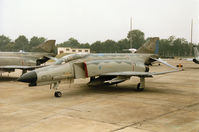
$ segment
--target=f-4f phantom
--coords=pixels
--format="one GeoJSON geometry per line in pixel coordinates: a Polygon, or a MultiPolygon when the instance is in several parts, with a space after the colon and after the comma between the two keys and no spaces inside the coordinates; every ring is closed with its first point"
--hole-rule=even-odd
{"type": "Polygon", "coordinates": [[[63,80],[67,81],[70,83],[74,81],[74,79],[85,78],[90,78],[89,86],[102,85],[110,85],[120,83],[130,79],[130,77],[135,76],[140,78],[140,81],[137,86],[137,90],[140,91],[144,90],[145,86],[145,78],[167,73],[178,71],[176,68],[160,60],[163,63],[175,69],[174,70],[163,72],[149,72],[149,65],[155,61],[159,61],[157,54],[153,54],[158,52],[158,46],[159,38],[152,38],[144,44],[141,48],[139,48],[135,54],[130,53],[126,53],[120,54],[121,53],[101,54],[73,54],[65,56],[57,61],[56,64],[34,70],[23,75],[17,80],[19,81],[29,83],[29,86],[33,86],[48,85],[55,90],[54,96],[59,98],[62,94],[58,89],[59,84],[63,80]]]}
{"type": "Polygon", "coordinates": [[[32,51],[38,51],[36,52],[0,52],[0,73],[7,72],[13,72],[16,70],[14,69],[19,69],[23,70],[23,74],[24,73],[28,70],[32,70],[41,66],[39,65],[42,64],[46,62],[50,57],[54,57],[56,55],[55,52],[55,40],[49,40],[44,43],[41,44],[36,47],[33,48],[32,51]]]}

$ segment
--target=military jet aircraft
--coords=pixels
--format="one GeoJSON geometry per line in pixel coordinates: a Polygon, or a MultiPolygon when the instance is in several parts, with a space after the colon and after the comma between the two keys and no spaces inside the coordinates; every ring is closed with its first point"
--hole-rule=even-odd
{"type": "Polygon", "coordinates": [[[193,47],[194,51],[194,57],[193,62],[196,62],[194,63],[199,64],[199,54],[198,50],[196,46],[193,47]]]}
{"type": "Polygon", "coordinates": [[[135,54],[129,53],[112,53],[106,54],[102,53],[98,54],[73,54],[65,56],[57,61],[56,64],[34,70],[23,75],[17,80],[19,81],[29,83],[29,86],[33,86],[48,85],[55,90],[54,97],[59,97],[63,94],[58,90],[58,86],[62,80],[70,83],[74,81],[74,79],[85,78],[90,78],[89,86],[102,85],[110,85],[120,83],[130,79],[130,77],[135,76],[140,78],[140,81],[137,86],[137,90],[140,91],[144,90],[145,86],[145,78],[150,77],[154,75],[158,75],[178,71],[175,67],[170,65],[166,63],[161,60],[159,60],[157,55],[159,38],[155,37],[157,38],[152,38],[148,41],[140,48],[139,48],[135,54]],[[159,61],[175,69],[174,70],[163,72],[149,72],[149,65],[155,61],[159,61]]]}
{"type": "Polygon", "coordinates": [[[193,46],[194,54],[194,58],[189,58],[185,60],[192,61],[197,64],[199,64],[199,54],[198,50],[196,46],[193,46]]]}
{"type": "Polygon", "coordinates": [[[41,67],[40,64],[42,64],[46,62],[46,61],[50,59],[50,57],[54,57],[56,55],[55,52],[55,40],[49,40],[44,43],[41,44],[36,47],[33,48],[32,51],[37,51],[35,52],[0,52],[0,74],[2,74],[4,72],[14,72],[16,68],[17,69],[21,69],[23,72],[24,73],[28,70],[32,70],[36,68],[41,67]]]}

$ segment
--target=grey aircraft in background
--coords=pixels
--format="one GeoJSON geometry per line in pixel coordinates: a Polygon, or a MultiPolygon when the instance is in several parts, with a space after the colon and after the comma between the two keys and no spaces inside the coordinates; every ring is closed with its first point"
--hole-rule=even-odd
{"type": "Polygon", "coordinates": [[[199,54],[198,50],[196,46],[193,47],[194,51],[194,55],[193,62],[196,62],[194,63],[199,64],[199,54]]]}
{"type": "Polygon", "coordinates": [[[2,74],[4,72],[14,72],[16,68],[17,69],[21,69],[23,72],[24,73],[28,70],[32,70],[36,68],[41,67],[40,65],[44,63],[50,59],[50,58],[55,56],[55,40],[49,40],[31,49],[32,52],[0,52],[0,74],[2,74]]]}
{"type": "Polygon", "coordinates": [[[198,50],[196,46],[193,46],[194,56],[194,58],[190,58],[184,59],[188,61],[193,61],[194,63],[199,64],[199,54],[198,50]]]}
{"type": "Polygon", "coordinates": [[[133,76],[139,77],[140,81],[137,86],[137,90],[140,91],[144,90],[145,86],[145,78],[150,77],[154,75],[159,75],[178,71],[178,69],[161,60],[159,60],[157,55],[159,47],[159,38],[156,37],[149,40],[133,54],[131,53],[109,53],[103,54],[105,53],[93,54],[73,54],[65,56],[60,59],[54,64],[46,67],[40,68],[30,72],[26,73],[19,78],[18,81],[29,83],[29,86],[33,86],[48,85],[55,90],[54,97],[59,97],[63,94],[57,89],[61,81],[70,83],[74,81],[74,79],[85,78],[90,78],[89,86],[104,85],[108,85],[117,84],[125,81],[129,79],[133,76]],[[174,69],[173,70],[162,72],[149,72],[149,65],[155,61],[159,61],[174,69]]]}

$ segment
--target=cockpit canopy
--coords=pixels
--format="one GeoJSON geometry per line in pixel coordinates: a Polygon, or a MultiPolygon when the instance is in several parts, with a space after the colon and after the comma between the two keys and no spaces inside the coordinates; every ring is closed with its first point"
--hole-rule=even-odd
{"type": "Polygon", "coordinates": [[[83,57],[90,55],[87,53],[75,53],[77,54],[72,54],[64,56],[56,61],[56,63],[57,65],[66,63],[70,61],[82,58],[85,58],[83,57]]]}

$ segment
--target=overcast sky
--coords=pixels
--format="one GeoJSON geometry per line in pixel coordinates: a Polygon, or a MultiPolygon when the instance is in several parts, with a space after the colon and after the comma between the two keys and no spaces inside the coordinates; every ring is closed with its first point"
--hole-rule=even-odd
{"type": "Polygon", "coordinates": [[[199,43],[199,0],[0,0],[0,35],[4,34],[14,40],[20,35],[26,35],[29,39],[33,36],[40,36],[45,37],[48,39],[56,39],[58,43],[68,40],[68,38],[72,37],[76,38],[79,42],[83,43],[87,42],[91,43],[99,40],[103,41],[108,39],[117,40],[115,41],[126,38],[127,34],[130,29],[130,17],[133,17],[133,29],[139,29],[145,33],[145,38],[149,37],[158,36],[161,38],[167,38],[172,35],[185,38],[190,42],[190,27],[192,17],[194,22],[193,42],[199,43]]]}

